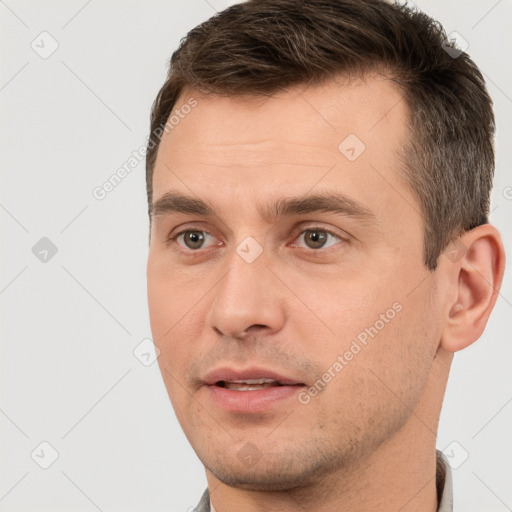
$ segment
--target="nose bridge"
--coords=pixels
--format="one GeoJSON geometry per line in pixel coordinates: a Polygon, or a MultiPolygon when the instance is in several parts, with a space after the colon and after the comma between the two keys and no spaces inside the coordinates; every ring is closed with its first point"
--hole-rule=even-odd
{"type": "Polygon", "coordinates": [[[210,308],[208,320],[211,326],[226,336],[242,337],[250,327],[256,325],[271,331],[280,330],[284,317],[284,303],[279,297],[279,289],[272,282],[273,275],[267,268],[268,260],[261,246],[252,237],[247,237],[229,255],[227,265],[227,272],[216,287],[215,296],[210,308]]]}

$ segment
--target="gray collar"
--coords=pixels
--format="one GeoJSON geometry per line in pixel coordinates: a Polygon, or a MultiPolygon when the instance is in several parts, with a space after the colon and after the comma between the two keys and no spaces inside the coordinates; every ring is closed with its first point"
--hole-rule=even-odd
{"type": "MultiPolygon", "coordinates": [[[[451,469],[446,456],[441,451],[437,450],[436,484],[439,504],[438,508],[438,512],[453,512],[453,493],[451,469]]],[[[195,512],[211,512],[208,487],[204,492],[199,503],[195,509],[195,512]]]]}
{"type": "Polygon", "coordinates": [[[439,505],[438,508],[438,512],[453,512],[453,487],[451,469],[447,458],[441,451],[437,450],[436,484],[437,488],[439,505]]]}

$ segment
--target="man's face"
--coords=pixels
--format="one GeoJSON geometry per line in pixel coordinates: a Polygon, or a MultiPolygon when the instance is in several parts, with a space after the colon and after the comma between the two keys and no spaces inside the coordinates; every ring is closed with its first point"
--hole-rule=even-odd
{"type": "Polygon", "coordinates": [[[423,264],[423,223],[417,200],[398,174],[403,166],[398,155],[407,139],[407,107],[395,85],[384,77],[368,76],[366,80],[293,88],[266,99],[205,96],[192,91],[182,96],[175,111],[194,98],[197,102],[162,139],[153,177],[153,203],[159,203],[152,225],[148,267],[148,291],[151,325],[163,378],[181,426],[205,467],[226,484],[255,489],[282,489],[306,483],[364,458],[405,424],[423,394],[442,330],[436,278],[423,264]],[[196,201],[176,200],[178,194],[196,201]]]}

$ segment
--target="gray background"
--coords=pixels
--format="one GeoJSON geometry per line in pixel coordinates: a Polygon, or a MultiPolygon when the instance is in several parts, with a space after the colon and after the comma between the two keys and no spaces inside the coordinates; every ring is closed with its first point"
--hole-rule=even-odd
{"type": "MultiPolygon", "coordinates": [[[[202,468],[176,421],[157,367],[141,341],[151,337],[147,310],[145,274],[148,232],[143,161],[101,201],[91,195],[146,142],[150,106],[164,79],[168,58],[189,29],[233,2],[205,0],[134,2],[0,0],[1,45],[0,98],[2,183],[0,205],[2,271],[0,276],[1,324],[1,427],[0,511],[185,511],[196,504],[207,482],[202,468]],[[55,449],[59,457],[46,469],[40,467],[51,463],[55,449]],[[54,256],[48,243],[46,236],[58,250],[54,256]],[[58,47],[51,56],[46,55],[56,43],[58,47]]],[[[456,355],[445,401],[437,446],[448,452],[454,465],[455,511],[512,511],[512,407],[510,323],[512,296],[510,271],[485,334],[475,345],[456,355]]],[[[509,256],[511,239],[512,181],[511,163],[512,75],[510,70],[512,1],[424,1],[416,4],[441,21],[449,32],[458,31],[469,44],[468,51],[485,73],[496,108],[498,126],[497,167],[491,220],[502,231],[509,256]]]]}

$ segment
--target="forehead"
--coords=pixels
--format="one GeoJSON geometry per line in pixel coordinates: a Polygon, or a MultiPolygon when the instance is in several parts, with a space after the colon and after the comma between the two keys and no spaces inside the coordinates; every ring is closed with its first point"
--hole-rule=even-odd
{"type": "Polygon", "coordinates": [[[407,137],[407,106],[397,85],[383,75],[368,75],[362,79],[348,80],[342,77],[318,85],[296,86],[267,97],[205,95],[193,90],[185,91],[176,104],[168,122],[169,129],[163,134],[155,165],[153,180],[153,197],[156,201],[169,189],[179,189],[201,195],[217,196],[225,203],[236,203],[236,197],[266,197],[275,192],[299,195],[321,182],[323,187],[340,189],[364,196],[372,192],[371,187],[381,187],[386,180],[394,187],[403,185],[398,182],[399,153],[407,137]]]}
{"type": "Polygon", "coordinates": [[[235,96],[203,95],[197,91],[187,90],[182,93],[170,117],[174,114],[170,131],[162,136],[161,151],[170,144],[180,145],[179,149],[185,152],[204,150],[207,144],[210,157],[216,157],[211,151],[222,152],[223,159],[244,148],[252,158],[265,157],[254,143],[259,142],[296,144],[295,150],[298,160],[307,153],[308,145],[314,145],[317,151],[323,148],[332,151],[332,144],[351,132],[370,145],[386,134],[391,124],[395,130],[406,124],[407,110],[400,88],[384,75],[368,75],[363,78],[350,80],[340,77],[319,85],[298,85],[269,96],[235,96]],[[185,105],[194,99],[197,105],[189,110],[185,105]],[[244,143],[249,143],[252,147],[240,148],[244,143]],[[231,148],[221,147],[231,144],[231,148]],[[185,109],[187,113],[180,112],[185,109]]]}

